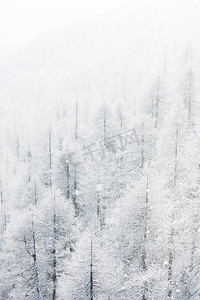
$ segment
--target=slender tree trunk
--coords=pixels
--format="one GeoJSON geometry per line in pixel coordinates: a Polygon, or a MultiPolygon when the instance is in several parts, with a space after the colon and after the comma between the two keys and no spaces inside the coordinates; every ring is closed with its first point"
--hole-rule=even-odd
{"type": "MultiPolygon", "coordinates": [[[[37,295],[38,300],[41,300],[42,298],[40,290],[39,274],[38,267],[37,255],[36,244],[35,230],[33,213],[33,209],[31,207],[32,217],[31,223],[32,227],[32,236],[33,250],[33,254],[31,255],[33,259],[34,270],[35,274],[35,283],[36,287],[37,295]]],[[[29,184],[31,181],[31,165],[30,167],[31,160],[31,153],[29,150],[29,171],[28,178],[29,184]]],[[[36,181],[35,184],[34,199],[34,203],[36,206],[37,202],[37,190],[36,181]]],[[[29,188],[29,200],[31,204],[31,198],[30,193],[31,193],[30,189],[30,185],[29,188]]]]}
{"type": "Polygon", "coordinates": [[[52,141],[51,130],[51,126],[49,123],[49,184],[51,188],[52,185],[52,141]]]}
{"type": "MultiPolygon", "coordinates": [[[[147,270],[147,261],[146,263],[147,257],[147,252],[146,248],[147,238],[147,225],[148,211],[149,193],[149,182],[148,169],[147,171],[146,188],[145,205],[144,225],[143,248],[142,263],[142,267],[144,274],[147,270]]],[[[144,282],[143,292],[142,299],[143,300],[147,300],[147,282],[144,282]]]]}
{"type": "Polygon", "coordinates": [[[79,213],[78,209],[77,200],[77,173],[76,166],[74,166],[74,189],[73,200],[73,204],[75,209],[75,213],[77,217],[79,213]]]}
{"type": "Polygon", "coordinates": [[[51,127],[49,127],[49,185],[52,186],[52,144],[51,131],[51,127]]]}
{"type": "MultiPolygon", "coordinates": [[[[98,189],[97,191],[97,217],[100,223],[100,194],[98,189]]],[[[99,184],[99,171],[98,173],[98,186],[99,184]]]]}
{"type": "MultiPolygon", "coordinates": [[[[79,214],[79,211],[77,203],[77,168],[75,164],[74,169],[74,182],[73,186],[74,190],[73,196],[72,200],[73,198],[73,203],[75,211],[76,216],[80,215],[79,214]]],[[[76,109],[75,116],[76,120],[75,129],[75,139],[76,147],[77,147],[78,131],[78,104],[76,100],[76,109]]]]}
{"type": "Polygon", "coordinates": [[[66,170],[67,182],[67,199],[71,198],[70,197],[70,174],[69,169],[69,165],[67,162],[66,166],[66,170]]]}
{"type": "Polygon", "coordinates": [[[170,244],[171,248],[169,253],[168,270],[168,278],[169,288],[168,295],[169,299],[174,299],[172,298],[173,294],[173,257],[174,259],[173,254],[173,249],[172,251],[174,240],[174,231],[172,226],[171,230],[170,239],[170,244]]]}
{"type": "MultiPolygon", "coordinates": [[[[175,217],[174,212],[175,211],[172,211],[171,222],[171,230],[169,243],[170,247],[169,257],[168,266],[168,276],[169,288],[168,295],[169,299],[172,299],[173,297],[173,263],[174,257],[173,253],[174,237],[174,225],[173,225],[175,217]]],[[[178,147],[178,133],[179,135],[178,127],[178,123],[177,125],[176,132],[175,151],[175,161],[174,170],[173,189],[173,193],[175,192],[177,180],[177,165],[178,147]]]]}
{"type": "Polygon", "coordinates": [[[42,299],[40,290],[39,275],[38,267],[37,256],[36,245],[35,232],[33,216],[32,214],[32,233],[33,249],[33,255],[32,255],[34,263],[35,280],[36,287],[38,298],[38,300],[41,300],[42,299]]]}
{"type": "MultiPolygon", "coordinates": [[[[61,158],[61,161],[63,165],[66,176],[66,194],[68,200],[70,197],[70,173],[69,164],[65,155],[64,154],[61,158]]],[[[67,150],[67,157],[69,156],[68,149],[67,150]]]]}
{"type": "MultiPolygon", "coordinates": [[[[123,118],[122,113],[120,108],[119,112],[120,124],[120,128],[122,132],[123,129],[123,118]]],[[[121,156],[120,158],[120,162],[121,164],[123,160],[123,156],[121,156]]]]}
{"type": "MultiPolygon", "coordinates": [[[[102,214],[102,204],[100,200],[101,199],[100,196],[100,192],[101,191],[97,190],[97,219],[99,223],[101,231],[103,229],[103,225],[102,214]]],[[[99,172],[98,174],[98,186],[100,182],[99,179],[99,172]]]]}
{"type": "MultiPolygon", "coordinates": [[[[52,279],[53,283],[52,300],[55,300],[56,298],[57,279],[57,268],[56,249],[56,215],[55,198],[55,194],[54,196],[54,202],[53,221],[53,247],[52,251],[53,257],[53,274],[52,279]]],[[[52,188],[52,141],[51,130],[51,126],[49,126],[49,178],[50,188],[52,188]]]]}
{"type": "Polygon", "coordinates": [[[53,223],[53,295],[52,299],[54,300],[56,299],[57,283],[57,265],[56,248],[56,215],[55,198],[55,194],[54,197],[54,206],[53,223]]]}
{"type": "Polygon", "coordinates": [[[145,167],[144,166],[144,122],[142,122],[142,142],[141,157],[141,168],[145,167]]]}
{"type": "Polygon", "coordinates": [[[90,254],[90,300],[94,300],[94,295],[93,288],[94,290],[93,275],[93,250],[92,235],[91,238],[91,247],[90,251],[91,249],[90,254]]]}
{"type": "Polygon", "coordinates": [[[75,111],[76,116],[76,120],[75,133],[75,141],[77,141],[78,137],[78,104],[76,100],[76,113],[75,111]]]}

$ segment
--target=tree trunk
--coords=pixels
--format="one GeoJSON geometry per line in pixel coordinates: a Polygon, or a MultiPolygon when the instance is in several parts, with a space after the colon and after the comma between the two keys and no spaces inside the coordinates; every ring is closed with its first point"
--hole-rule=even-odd
{"type": "MultiPolygon", "coordinates": [[[[168,269],[168,276],[169,288],[168,295],[169,299],[172,299],[173,297],[173,259],[174,261],[173,253],[174,235],[174,227],[173,225],[175,216],[173,211],[172,210],[171,223],[171,228],[170,239],[169,244],[171,249],[170,250],[169,254],[168,269]]],[[[175,161],[174,170],[173,189],[172,193],[173,192],[175,191],[177,180],[177,165],[178,147],[178,123],[177,125],[176,132],[175,151],[175,161]]]]}
{"type": "Polygon", "coordinates": [[[53,223],[53,295],[52,299],[55,300],[56,298],[57,281],[57,266],[56,249],[56,215],[55,198],[55,194],[54,197],[54,206],[53,223]]]}
{"type": "Polygon", "coordinates": [[[91,237],[91,249],[90,253],[91,251],[90,262],[90,300],[93,300],[94,298],[93,290],[94,286],[93,279],[93,248],[92,239],[92,235],[91,237]]]}
{"type": "Polygon", "coordinates": [[[145,167],[144,166],[144,122],[142,122],[142,142],[141,157],[141,168],[145,167]]]}
{"type": "Polygon", "coordinates": [[[52,185],[52,142],[51,131],[51,127],[49,124],[49,184],[51,188],[52,185]]]}
{"type": "MultiPolygon", "coordinates": [[[[149,193],[149,184],[148,169],[147,172],[146,188],[145,205],[145,209],[144,222],[144,226],[143,247],[142,264],[142,269],[144,273],[147,271],[147,265],[146,261],[147,257],[146,245],[147,241],[147,223],[148,211],[149,193]]],[[[144,282],[143,292],[142,299],[143,300],[147,300],[147,282],[144,282]]]]}
{"type": "Polygon", "coordinates": [[[34,263],[35,279],[36,288],[38,297],[38,300],[42,299],[40,290],[39,275],[38,269],[37,256],[36,245],[35,232],[33,216],[32,214],[32,233],[33,249],[33,255],[32,255],[34,263]]]}

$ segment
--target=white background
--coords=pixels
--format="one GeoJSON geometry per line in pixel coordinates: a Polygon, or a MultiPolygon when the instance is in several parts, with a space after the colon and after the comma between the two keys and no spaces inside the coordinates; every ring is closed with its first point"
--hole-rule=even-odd
{"type": "Polygon", "coordinates": [[[117,6],[124,10],[131,12],[136,21],[136,25],[141,31],[141,26],[144,26],[143,31],[147,25],[149,21],[159,27],[161,32],[161,36],[167,33],[168,37],[177,36],[178,39],[190,37],[191,38],[196,37],[196,39],[200,38],[199,32],[200,26],[200,0],[122,0],[69,0],[0,0],[0,56],[5,55],[11,52],[24,47],[29,42],[52,30],[70,27],[72,22],[78,24],[81,20],[93,17],[97,14],[103,17],[107,14],[112,13],[117,6]]]}

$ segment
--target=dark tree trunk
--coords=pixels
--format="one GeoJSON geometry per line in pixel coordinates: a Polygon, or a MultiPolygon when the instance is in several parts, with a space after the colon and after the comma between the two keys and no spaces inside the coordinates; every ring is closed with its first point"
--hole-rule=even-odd
{"type": "Polygon", "coordinates": [[[56,249],[56,213],[55,208],[56,210],[55,203],[55,194],[54,196],[54,207],[53,224],[53,252],[52,250],[53,254],[53,295],[52,299],[55,300],[56,298],[57,281],[57,266],[56,249]]]}
{"type": "Polygon", "coordinates": [[[91,251],[90,255],[91,253],[90,260],[90,300],[94,300],[94,294],[93,290],[94,286],[93,279],[93,251],[92,236],[91,239],[91,249],[90,253],[91,251]]]}

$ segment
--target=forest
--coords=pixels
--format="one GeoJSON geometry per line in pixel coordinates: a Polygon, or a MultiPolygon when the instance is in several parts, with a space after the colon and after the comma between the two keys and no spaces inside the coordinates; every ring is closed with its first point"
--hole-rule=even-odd
{"type": "Polygon", "coordinates": [[[7,300],[195,300],[200,299],[200,89],[200,61],[198,45],[183,41],[175,45],[176,36],[170,39],[170,43],[159,35],[159,25],[148,26],[137,35],[134,26],[135,19],[126,11],[119,10],[113,20],[109,13],[102,25],[101,18],[76,25],[69,30],[44,36],[0,61],[0,300],[7,300]],[[119,21],[121,16],[123,20],[123,26],[119,21]]]}

